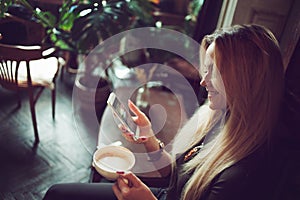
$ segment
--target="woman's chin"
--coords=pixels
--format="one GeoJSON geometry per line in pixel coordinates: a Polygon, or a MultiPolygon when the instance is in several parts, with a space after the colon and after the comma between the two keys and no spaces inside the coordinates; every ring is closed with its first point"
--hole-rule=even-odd
{"type": "Polygon", "coordinates": [[[213,110],[218,110],[218,108],[212,103],[210,103],[209,106],[210,109],[213,110]]]}
{"type": "Polygon", "coordinates": [[[210,109],[215,110],[222,110],[226,108],[226,103],[223,101],[218,101],[215,99],[210,99],[209,101],[209,105],[210,109]]]}

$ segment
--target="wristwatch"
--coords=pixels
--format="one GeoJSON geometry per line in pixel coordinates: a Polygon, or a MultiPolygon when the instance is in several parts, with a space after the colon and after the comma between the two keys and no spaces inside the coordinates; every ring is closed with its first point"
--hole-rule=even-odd
{"type": "Polygon", "coordinates": [[[156,140],[159,146],[159,150],[153,152],[149,152],[148,155],[148,161],[152,162],[155,161],[159,160],[161,158],[163,150],[165,146],[163,142],[161,140],[157,139],[156,140]]]}
{"type": "Polygon", "coordinates": [[[159,147],[161,151],[165,146],[163,142],[161,140],[157,139],[156,138],[158,145],[159,143],[159,147]]]}

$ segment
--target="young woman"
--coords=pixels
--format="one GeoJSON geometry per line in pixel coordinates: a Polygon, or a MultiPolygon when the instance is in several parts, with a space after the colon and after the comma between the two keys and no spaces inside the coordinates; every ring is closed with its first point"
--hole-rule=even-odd
{"type": "Polygon", "coordinates": [[[283,63],[278,43],[273,34],[267,29],[258,25],[236,25],[229,28],[217,30],[213,34],[205,36],[201,44],[200,58],[201,62],[200,73],[202,79],[200,84],[208,90],[208,99],[206,104],[200,107],[177,135],[173,145],[173,157],[164,151],[160,142],[153,134],[150,121],[133,103],[129,101],[129,107],[135,114],[135,123],[143,129],[142,137],[137,141],[133,141],[131,133],[122,130],[124,137],[129,141],[138,142],[145,147],[156,162],[173,159],[174,161],[172,165],[159,170],[163,176],[171,175],[171,184],[168,189],[160,190],[150,189],[136,176],[132,173],[117,172],[121,175],[112,187],[112,191],[104,188],[103,184],[91,186],[76,186],[82,188],[81,193],[71,185],[61,185],[52,187],[47,193],[45,199],[62,197],[66,199],[72,194],[76,197],[90,199],[126,199],[131,200],[176,199],[191,200],[198,199],[202,200],[239,199],[273,199],[273,192],[276,185],[273,163],[273,151],[276,147],[277,134],[276,130],[283,93],[284,79],[283,63]],[[66,187],[73,188],[66,192],[66,187]],[[90,191],[84,192],[83,187],[90,191]]]}

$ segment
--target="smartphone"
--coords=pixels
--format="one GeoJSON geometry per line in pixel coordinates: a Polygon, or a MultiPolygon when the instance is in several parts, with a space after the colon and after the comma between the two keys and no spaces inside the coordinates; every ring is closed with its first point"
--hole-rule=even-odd
{"type": "Polygon", "coordinates": [[[131,132],[134,134],[133,137],[136,141],[139,137],[139,127],[135,124],[129,111],[125,107],[123,103],[119,100],[115,93],[112,92],[109,97],[107,101],[108,106],[110,107],[115,115],[122,124],[123,125],[131,132]]]}

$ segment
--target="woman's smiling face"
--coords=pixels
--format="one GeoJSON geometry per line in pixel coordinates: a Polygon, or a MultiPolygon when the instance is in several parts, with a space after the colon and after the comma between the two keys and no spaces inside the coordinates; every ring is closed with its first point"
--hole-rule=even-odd
{"type": "Polygon", "coordinates": [[[221,75],[220,74],[218,67],[216,66],[215,59],[215,43],[213,42],[207,49],[205,54],[204,63],[202,67],[201,65],[200,71],[202,79],[200,83],[201,86],[205,87],[208,93],[209,107],[214,110],[221,110],[226,108],[226,96],[224,87],[221,75]]]}

